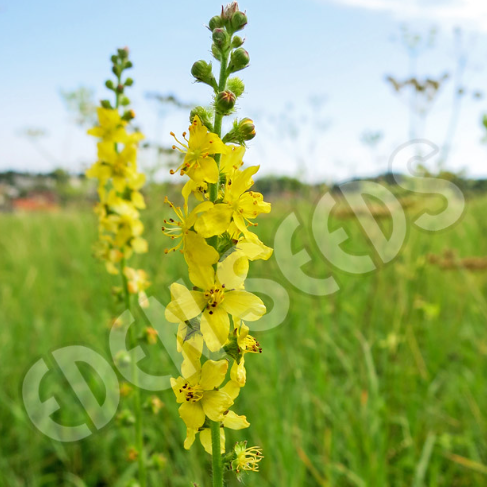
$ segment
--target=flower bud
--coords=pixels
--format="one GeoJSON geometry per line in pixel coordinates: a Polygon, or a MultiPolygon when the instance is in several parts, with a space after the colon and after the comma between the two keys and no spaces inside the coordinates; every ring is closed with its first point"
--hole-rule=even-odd
{"type": "Polygon", "coordinates": [[[132,86],[134,82],[132,78],[127,78],[125,81],[125,86],[132,86]]]}
{"type": "Polygon", "coordinates": [[[135,118],[135,112],[132,110],[129,110],[125,111],[121,118],[126,121],[129,122],[135,118]]]}
{"type": "Polygon", "coordinates": [[[118,57],[116,55],[112,55],[111,58],[112,63],[115,64],[118,62],[118,57]]]}
{"type": "Polygon", "coordinates": [[[226,30],[222,28],[217,28],[213,31],[212,38],[213,40],[215,45],[220,49],[224,49],[229,46],[230,37],[226,30]]]}
{"type": "Polygon", "coordinates": [[[114,88],[114,84],[112,80],[107,80],[105,83],[105,85],[108,89],[113,90],[114,88]]]}
{"type": "Polygon", "coordinates": [[[130,61],[128,61],[124,63],[124,69],[129,69],[133,67],[133,63],[130,61]]]}
{"type": "Polygon", "coordinates": [[[212,65],[203,60],[199,60],[193,64],[191,71],[192,75],[194,76],[197,81],[207,84],[211,86],[215,89],[217,89],[217,85],[216,80],[212,72],[212,65]]]}
{"type": "Polygon", "coordinates": [[[200,119],[202,124],[211,132],[213,132],[213,126],[211,122],[211,120],[213,117],[213,113],[203,107],[199,106],[196,106],[190,113],[190,123],[192,123],[195,116],[197,115],[200,119]]]}
{"type": "Polygon", "coordinates": [[[166,457],[163,454],[159,453],[153,453],[148,462],[148,467],[150,468],[154,468],[158,470],[164,470],[166,466],[168,461],[166,457]]]}
{"type": "Polygon", "coordinates": [[[237,48],[241,47],[244,43],[244,39],[238,36],[234,36],[232,40],[231,47],[233,48],[237,48]]]}
{"type": "Polygon", "coordinates": [[[214,16],[209,22],[209,27],[211,31],[213,31],[217,28],[220,28],[224,26],[223,19],[220,17],[222,16],[214,16]]]}
{"type": "Polygon", "coordinates": [[[245,118],[240,121],[236,120],[234,121],[232,129],[224,136],[223,141],[225,143],[233,143],[245,146],[245,142],[253,139],[256,135],[255,126],[252,120],[248,118],[245,118]]]}
{"type": "Polygon", "coordinates": [[[233,2],[224,7],[222,7],[222,13],[221,17],[225,20],[231,20],[232,16],[237,12],[239,11],[239,9],[238,2],[234,1],[233,2]]]}
{"type": "Polygon", "coordinates": [[[243,82],[240,78],[234,77],[227,80],[227,89],[234,93],[237,98],[241,96],[244,92],[245,88],[245,86],[243,82]]]}
{"type": "Polygon", "coordinates": [[[238,125],[238,129],[244,140],[247,141],[253,139],[256,135],[255,125],[254,125],[253,121],[249,118],[245,118],[240,121],[238,125]]]}
{"type": "Polygon", "coordinates": [[[117,413],[116,419],[117,423],[121,426],[131,426],[136,423],[135,422],[135,418],[131,411],[127,409],[122,410],[118,415],[117,413]]]}
{"type": "Polygon", "coordinates": [[[247,51],[243,48],[239,48],[232,52],[231,57],[229,68],[229,72],[235,72],[244,69],[249,65],[250,61],[250,57],[247,51]]]}
{"type": "Polygon", "coordinates": [[[236,98],[235,94],[228,90],[218,93],[215,99],[215,107],[218,112],[225,114],[229,113],[234,107],[236,102],[236,98]]]}
{"type": "Polygon", "coordinates": [[[109,100],[101,100],[101,106],[106,109],[112,109],[112,108],[111,104],[109,100]]]}
{"type": "Polygon", "coordinates": [[[240,11],[236,11],[231,18],[230,22],[231,28],[234,32],[236,32],[243,29],[247,23],[248,22],[246,13],[240,11]]]}
{"type": "Polygon", "coordinates": [[[127,59],[129,54],[129,51],[128,47],[125,47],[121,49],[117,49],[118,54],[121,59],[127,59]]]}
{"type": "Polygon", "coordinates": [[[120,99],[120,105],[122,106],[126,106],[130,104],[130,101],[128,97],[124,96],[120,99]]]}
{"type": "Polygon", "coordinates": [[[220,51],[218,47],[213,43],[211,47],[211,49],[213,57],[219,61],[223,60],[222,59],[221,51],[220,51]]]}

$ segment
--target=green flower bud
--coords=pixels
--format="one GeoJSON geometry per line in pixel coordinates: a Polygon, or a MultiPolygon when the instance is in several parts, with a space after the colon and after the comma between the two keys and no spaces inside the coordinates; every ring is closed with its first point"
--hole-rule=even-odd
{"type": "Polygon", "coordinates": [[[215,107],[218,112],[224,114],[228,114],[234,107],[236,102],[236,98],[235,94],[228,90],[218,93],[215,99],[215,107]]]}
{"type": "Polygon", "coordinates": [[[228,46],[230,42],[230,36],[226,31],[225,29],[221,28],[215,28],[217,29],[213,30],[212,38],[215,44],[218,48],[222,50],[228,47],[228,46]]]}
{"type": "Polygon", "coordinates": [[[132,78],[127,78],[125,81],[125,86],[132,86],[134,82],[132,78]]]}
{"type": "Polygon", "coordinates": [[[121,84],[119,84],[116,89],[117,93],[121,93],[119,94],[123,93],[124,89],[124,86],[121,84]]]}
{"type": "Polygon", "coordinates": [[[218,47],[213,43],[211,47],[211,49],[213,57],[219,61],[223,60],[222,59],[221,51],[220,51],[218,47]]]}
{"type": "Polygon", "coordinates": [[[131,362],[132,360],[130,354],[126,351],[120,351],[115,355],[114,360],[115,364],[119,367],[124,367],[128,366],[131,362]]]}
{"type": "Polygon", "coordinates": [[[129,122],[135,118],[135,112],[132,110],[129,110],[125,111],[121,118],[126,121],[129,122]]]}
{"type": "Polygon", "coordinates": [[[148,467],[150,468],[154,468],[158,470],[164,470],[167,464],[167,459],[163,454],[159,453],[154,453],[150,458],[148,462],[148,467]]]}
{"type": "Polygon", "coordinates": [[[244,69],[249,66],[250,61],[250,57],[247,51],[243,48],[239,48],[232,52],[229,67],[229,72],[236,72],[240,70],[244,69]]]}
{"type": "Polygon", "coordinates": [[[247,23],[248,22],[247,17],[245,13],[240,11],[236,11],[231,18],[230,22],[231,28],[234,32],[236,32],[243,29],[247,23]]]}
{"type": "Polygon", "coordinates": [[[112,80],[107,80],[105,83],[105,85],[108,89],[113,90],[114,90],[114,84],[112,80]]]}
{"type": "Polygon", "coordinates": [[[116,417],[116,422],[121,426],[131,426],[136,423],[135,422],[135,418],[131,411],[127,409],[123,409],[116,417]]]}
{"type": "Polygon", "coordinates": [[[203,125],[207,127],[210,132],[213,132],[213,126],[211,122],[213,115],[212,111],[208,110],[201,106],[196,106],[190,113],[190,123],[192,123],[195,116],[196,115],[199,117],[203,125]]]}
{"type": "Polygon", "coordinates": [[[111,60],[113,64],[117,64],[118,60],[118,57],[116,55],[112,55],[111,58],[111,60]]]}
{"type": "Polygon", "coordinates": [[[220,28],[224,26],[223,19],[219,16],[214,16],[209,22],[209,27],[211,31],[215,30],[216,28],[220,28]]]}
{"type": "Polygon", "coordinates": [[[244,39],[238,36],[234,36],[232,40],[231,47],[233,48],[237,48],[241,47],[244,43],[244,39]]]}
{"type": "Polygon", "coordinates": [[[109,100],[101,100],[101,106],[104,108],[108,109],[112,109],[112,108],[111,104],[109,100]]]}
{"type": "Polygon", "coordinates": [[[120,99],[120,105],[125,106],[129,105],[130,103],[130,101],[128,97],[124,96],[120,99]]]}
{"type": "Polygon", "coordinates": [[[133,63],[130,61],[128,61],[124,63],[123,69],[129,69],[133,67],[133,63]]]}
{"type": "Polygon", "coordinates": [[[121,74],[122,68],[118,65],[114,65],[112,68],[112,71],[118,78],[121,74]]]}
{"type": "Polygon", "coordinates": [[[236,77],[234,77],[227,80],[227,89],[234,93],[237,98],[241,96],[244,92],[245,88],[245,86],[242,80],[236,77]]]}
{"type": "Polygon", "coordinates": [[[216,80],[212,72],[212,65],[203,60],[199,60],[193,64],[191,71],[192,74],[198,82],[202,82],[211,86],[217,91],[217,85],[216,80]]]}
{"type": "Polygon", "coordinates": [[[117,49],[118,54],[121,59],[127,59],[129,54],[129,51],[128,47],[125,47],[121,49],[117,49]]]}
{"type": "Polygon", "coordinates": [[[224,136],[223,141],[225,143],[233,143],[245,146],[245,142],[253,139],[256,135],[255,126],[252,120],[248,118],[245,118],[240,121],[236,120],[234,121],[232,129],[224,136]]]}
{"type": "Polygon", "coordinates": [[[238,129],[244,140],[247,141],[253,139],[256,135],[255,125],[254,125],[253,121],[249,118],[245,118],[240,121],[238,125],[238,129]]]}
{"type": "Polygon", "coordinates": [[[221,17],[224,19],[222,20],[226,20],[230,21],[234,14],[239,11],[238,2],[234,1],[225,7],[222,6],[222,12],[221,17]]]}

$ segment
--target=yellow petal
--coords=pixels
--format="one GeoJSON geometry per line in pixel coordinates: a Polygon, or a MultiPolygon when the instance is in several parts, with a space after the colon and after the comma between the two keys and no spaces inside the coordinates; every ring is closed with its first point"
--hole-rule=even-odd
{"type": "Polygon", "coordinates": [[[225,293],[225,298],[221,305],[228,313],[249,321],[255,321],[262,317],[266,311],[266,307],[260,298],[246,291],[232,291],[225,293]]]}
{"type": "MultiPolygon", "coordinates": [[[[205,265],[211,266],[219,261],[219,254],[214,248],[210,246],[202,236],[190,230],[184,237],[185,241],[184,255],[188,265],[197,264],[204,266],[205,265]]],[[[205,286],[203,289],[207,289],[205,286]]]]}
{"type": "MultiPolygon", "coordinates": [[[[200,441],[206,452],[212,455],[212,448],[211,431],[209,428],[205,428],[200,434],[200,441]]],[[[225,454],[225,435],[224,428],[220,428],[220,436],[221,454],[225,454]]]]}
{"type": "Polygon", "coordinates": [[[232,400],[235,400],[238,396],[240,392],[241,388],[239,384],[232,380],[230,380],[224,387],[220,389],[222,391],[226,393],[230,396],[232,400]]]}
{"type": "Polygon", "coordinates": [[[273,252],[273,249],[264,245],[258,238],[256,235],[250,232],[246,232],[245,238],[244,238],[238,242],[237,247],[238,250],[242,251],[247,258],[252,261],[260,259],[264,260],[268,260],[271,256],[273,252]]]}
{"type": "Polygon", "coordinates": [[[170,379],[171,387],[176,397],[177,402],[181,404],[182,403],[186,402],[186,395],[183,393],[179,391],[181,391],[183,386],[186,384],[186,380],[182,377],[178,377],[177,379],[172,378],[170,379]]]}
{"type": "Polygon", "coordinates": [[[226,360],[212,361],[214,360],[207,360],[203,365],[201,371],[201,377],[199,383],[203,388],[205,390],[212,390],[220,386],[225,378],[228,368],[228,361],[226,360]]]}
{"type": "Polygon", "coordinates": [[[181,352],[183,356],[183,361],[181,367],[181,372],[184,378],[190,379],[200,372],[201,367],[200,360],[203,348],[203,336],[198,333],[193,333],[190,338],[181,344],[181,352]]]}
{"type": "Polygon", "coordinates": [[[206,309],[201,318],[200,329],[201,333],[203,334],[204,340],[209,350],[213,352],[219,351],[227,340],[230,327],[230,321],[227,312],[218,307],[211,310],[212,314],[206,309]]]}
{"type": "Polygon", "coordinates": [[[208,238],[215,235],[219,235],[225,232],[229,227],[233,211],[232,207],[227,204],[217,204],[211,209],[201,215],[196,221],[194,227],[197,233],[205,238],[208,238]]]}
{"type": "Polygon", "coordinates": [[[238,365],[236,361],[235,361],[231,369],[231,374],[230,374],[232,381],[234,381],[239,384],[240,387],[244,387],[246,383],[246,375],[245,362],[244,357],[241,357],[240,362],[238,365]]]}
{"type": "Polygon", "coordinates": [[[203,293],[195,291],[191,291],[176,282],[171,285],[171,292],[172,300],[167,307],[165,311],[165,316],[167,320],[174,323],[178,323],[182,321],[186,321],[197,316],[202,310],[206,303],[203,293]]]}
{"type": "Polygon", "coordinates": [[[193,444],[194,443],[197,431],[197,430],[191,428],[187,428],[187,434],[186,438],[184,442],[184,448],[187,450],[189,450],[193,444]]]}
{"type": "Polygon", "coordinates": [[[131,246],[135,253],[146,253],[148,250],[148,244],[146,240],[140,237],[137,237],[131,240],[131,246]]]}
{"type": "Polygon", "coordinates": [[[249,268],[249,263],[247,258],[240,251],[234,251],[217,266],[217,278],[219,283],[223,284],[228,291],[241,288],[247,276],[249,268]]]}
{"type": "Polygon", "coordinates": [[[246,416],[241,415],[241,416],[232,411],[228,411],[228,413],[224,415],[223,426],[226,428],[237,430],[243,429],[249,427],[250,423],[247,421],[246,416]]]}
{"type": "Polygon", "coordinates": [[[185,402],[180,406],[179,410],[179,414],[181,418],[185,423],[187,427],[193,429],[197,430],[204,424],[205,418],[205,414],[202,406],[201,401],[195,403],[191,402],[185,402]]]}
{"type": "Polygon", "coordinates": [[[224,417],[223,413],[230,408],[233,403],[233,401],[230,396],[226,393],[220,390],[221,391],[209,391],[205,392],[203,398],[199,401],[203,409],[204,413],[210,420],[215,421],[222,421],[224,417]]]}
{"type": "Polygon", "coordinates": [[[203,290],[209,290],[214,286],[215,282],[215,272],[212,266],[207,264],[200,265],[197,260],[187,258],[189,277],[192,283],[199,288],[203,290]]]}

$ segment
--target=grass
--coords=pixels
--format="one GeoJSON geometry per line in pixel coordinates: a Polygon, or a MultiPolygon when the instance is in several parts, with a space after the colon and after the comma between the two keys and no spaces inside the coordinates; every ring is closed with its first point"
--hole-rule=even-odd
{"type": "MultiPolygon", "coordinates": [[[[302,269],[313,277],[322,278],[334,273],[341,291],[324,297],[306,295],[287,281],[274,260],[253,263],[251,277],[273,278],[288,290],[291,308],[285,322],[272,329],[256,333],[265,353],[248,358],[248,383],[234,409],[247,416],[252,428],[227,435],[227,446],[242,438],[265,448],[260,474],[248,475],[246,486],[409,487],[431,486],[466,487],[487,485],[487,394],[486,273],[457,270],[446,271],[427,263],[426,254],[453,247],[461,257],[487,255],[485,197],[470,201],[462,221],[446,231],[430,234],[411,227],[399,257],[368,275],[347,274],[331,267],[320,255],[308,228],[295,233],[295,252],[304,244],[313,260],[302,269]]],[[[120,427],[113,421],[90,437],[74,444],[54,442],[38,432],[28,419],[21,398],[21,385],[28,368],[42,356],[52,365],[49,354],[58,347],[75,344],[87,345],[108,358],[109,323],[121,310],[110,294],[110,287],[118,284],[91,255],[91,245],[96,237],[96,220],[90,212],[68,210],[55,214],[0,215],[0,308],[2,364],[0,371],[0,486],[126,486],[137,467],[126,460],[126,449],[131,443],[132,430],[120,427]]],[[[158,394],[165,406],[158,416],[146,415],[146,441],[151,452],[162,452],[168,460],[164,470],[150,472],[150,486],[184,487],[209,485],[209,458],[197,442],[190,452],[183,451],[184,428],[171,390],[158,394]]],[[[167,242],[160,232],[162,217],[160,202],[154,198],[144,220],[151,253],[138,259],[154,281],[149,293],[165,304],[169,301],[168,285],[186,272],[182,258],[177,255],[163,255],[167,242]]],[[[54,394],[62,409],[53,417],[71,426],[85,421],[84,411],[59,371],[53,370],[44,380],[41,397],[45,400],[54,394]]],[[[310,204],[300,201],[275,201],[273,215],[261,219],[259,234],[269,245],[280,222],[294,208],[303,223],[309,221],[310,204]]],[[[154,373],[178,373],[161,345],[144,346],[149,356],[140,367],[154,373]]],[[[331,222],[334,227],[344,226],[353,238],[343,246],[351,251],[374,254],[355,218],[331,222]]],[[[120,411],[130,405],[122,401],[120,411]]]]}

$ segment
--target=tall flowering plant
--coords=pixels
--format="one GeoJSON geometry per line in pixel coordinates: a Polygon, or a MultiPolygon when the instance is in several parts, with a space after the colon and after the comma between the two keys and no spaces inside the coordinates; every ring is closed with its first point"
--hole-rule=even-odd
{"type": "MultiPolygon", "coordinates": [[[[134,83],[130,77],[123,79],[124,71],[132,67],[127,49],[118,49],[117,54],[112,56],[112,71],[116,77],[116,81],[108,80],[105,86],[114,92],[115,98],[114,106],[109,100],[103,100],[98,110],[98,124],[87,132],[97,138],[97,160],[85,174],[90,178],[97,179],[99,200],[95,208],[99,221],[99,238],[95,246],[95,255],[104,261],[108,272],[115,275],[121,274],[122,287],[113,288],[124,302],[127,310],[131,309],[131,297],[135,295],[142,305],[145,301],[145,291],[149,285],[148,276],[144,270],[129,267],[128,262],[134,253],[145,253],[148,249],[147,241],[142,237],[144,228],[139,216],[139,210],[146,208],[144,198],[139,191],[144,184],[145,176],[137,169],[137,150],[139,141],[144,138],[141,133],[130,129],[130,122],[135,116],[132,110],[126,109],[130,102],[124,91],[134,83]]],[[[142,417],[140,391],[136,386],[134,391],[135,439],[136,446],[130,449],[128,458],[139,461],[139,482],[142,487],[146,486],[146,469],[142,430],[142,417]]],[[[137,340],[136,329],[131,326],[131,340],[134,347],[137,340]]],[[[137,387],[137,367],[133,361],[132,378],[137,387]]]]}
{"type": "Polygon", "coordinates": [[[244,40],[237,34],[247,25],[247,16],[234,1],[209,21],[212,40],[211,52],[220,65],[218,80],[214,77],[212,64],[202,60],[195,62],[191,71],[196,80],[211,87],[213,91],[213,101],[210,108],[197,107],[191,112],[189,130],[179,138],[171,133],[175,140],[173,148],[184,155],[181,165],[170,173],[186,177],[180,207],[165,199],[175,215],[164,221],[163,233],[172,239],[172,246],[166,249],[166,254],[178,250],[183,254],[193,288],[189,289],[178,283],[171,284],[171,300],[166,309],[167,321],[178,324],[177,347],[183,358],[180,377],[172,379],[171,383],[179,408],[179,413],[188,430],[183,446],[189,450],[197,436],[205,450],[212,455],[213,486],[222,487],[224,470],[234,471],[240,481],[245,471],[257,471],[262,457],[261,447],[248,448],[244,440],[228,451],[225,444],[225,429],[241,430],[250,426],[246,416],[237,414],[232,408],[246,381],[246,359],[248,354],[262,352],[260,345],[250,334],[246,323],[260,319],[267,311],[261,299],[244,289],[250,261],[269,258],[273,252],[252,231],[257,215],[270,212],[271,207],[260,193],[251,190],[258,166],[243,168],[247,142],[256,136],[254,123],[248,118],[234,120],[229,131],[222,136],[223,118],[234,113],[237,100],[244,92],[244,83],[234,74],[249,66],[249,53],[242,47],[244,40]]]}

